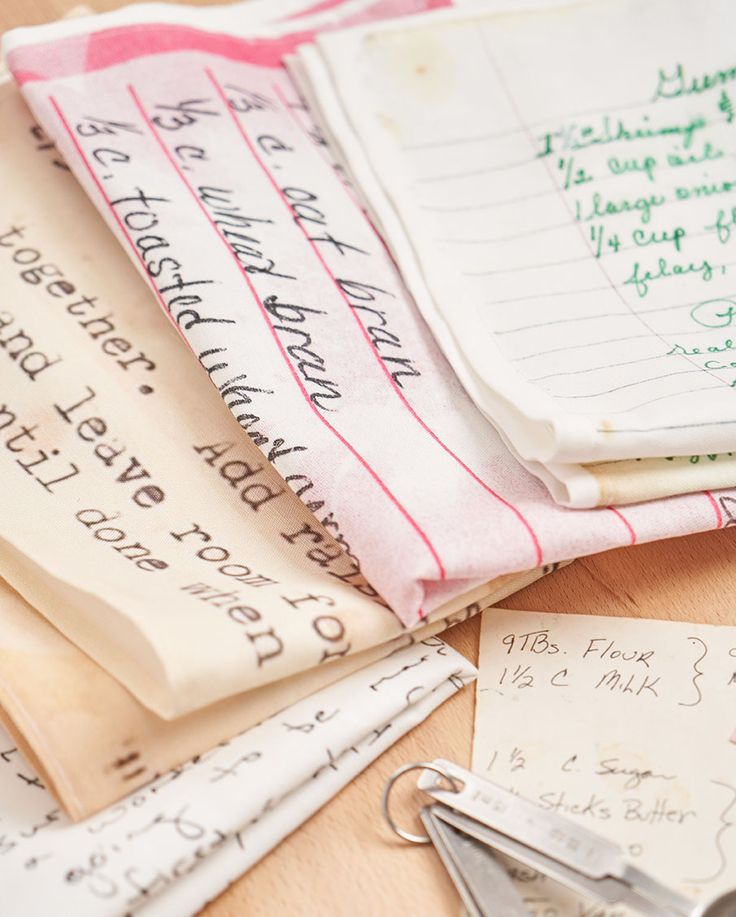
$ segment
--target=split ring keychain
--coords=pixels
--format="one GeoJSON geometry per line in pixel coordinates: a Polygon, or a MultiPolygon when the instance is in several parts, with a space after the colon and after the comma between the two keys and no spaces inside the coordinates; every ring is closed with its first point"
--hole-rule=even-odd
{"type": "Polygon", "coordinates": [[[383,794],[383,814],[390,828],[405,841],[422,844],[433,843],[457,888],[471,917],[529,917],[529,912],[504,867],[493,857],[495,852],[505,854],[585,896],[605,902],[630,906],[646,917],[736,917],[736,888],[702,903],[695,902],[628,862],[618,845],[555,813],[547,812],[535,804],[451,762],[441,759],[405,765],[390,776],[383,794]],[[390,794],[398,778],[413,770],[421,771],[417,786],[434,800],[419,812],[427,833],[426,837],[410,833],[398,827],[390,812],[390,794]]]}

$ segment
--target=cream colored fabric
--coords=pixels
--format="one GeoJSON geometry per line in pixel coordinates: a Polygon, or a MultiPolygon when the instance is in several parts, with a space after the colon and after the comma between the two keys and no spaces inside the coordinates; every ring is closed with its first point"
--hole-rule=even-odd
{"type": "Polygon", "coordinates": [[[728,453],[636,459],[586,464],[546,464],[525,462],[526,467],[544,481],[556,501],[563,505],[578,508],[632,504],[675,495],[730,488],[736,484],[736,454],[728,453]]]}
{"type": "Polygon", "coordinates": [[[731,452],[711,455],[679,456],[664,458],[652,458],[621,462],[611,462],[582,466],[581,473],[591,476],[596,483],[598,492],[597,505],[626,504],[683,493],[730,488],[736,484],[736,456],[731,452]]]}
{"type": "MultiPolygon", "coordinates": [[[[543,481],[556,503],[571,508],[589,508],[631,504],[675,495],[728,488],[736,485],[736,458],[733,453],[622,460],[583,464],[527,461],[521,458],[507,441],[510,450],[526,469],[543,481]]],[[[374,178],[362,147],[354,141],[350,124],[336,94],[318,49],[311,45],[304,45],[288,61],[289,71],[312,111],[319,114],[321,123],[328,134],[335,150],[340,149],[367,196],[365,204],[368,208],[375,195],[374,178]]],[[[466,385],[472,392],[474,375],[467,367],[466,385]]],[[[373,219],[381,226],[381,214],[373,207],[373,219]]],[[[506,0],[499,0],[498,7],[501,12],[506,0]]],[[[484,0],[485,9],[489,9],[489,0],[484,0]]]]}
{"type": "Polygon", "coordinates": [[[156,776],[201,754],[313,692],[416,641],[434,636],[450,623],[467,618],[535,579],[536,571],[524,579],[517,576],[503,578],[481,604],[471,606],[449,621],[436,621],[385,644],[234,697],[170,721],[164,721],[138,702],[127,690],[30,607],[18,594],[0,580],[0,715],[55,797],[73,819],[84,818],[145,784],[156,776]]]}

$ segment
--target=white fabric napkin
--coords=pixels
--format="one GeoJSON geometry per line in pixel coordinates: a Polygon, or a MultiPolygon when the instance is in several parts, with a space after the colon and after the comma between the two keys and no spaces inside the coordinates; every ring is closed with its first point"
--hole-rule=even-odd
{"type": "Polygon", "coordinates": [[[259,725],[170,772],[85,822],[70,824],[4,733],[0,733],[0,882],[3,913],[18,915],[53,913],[59,917],[120,917],[137,912],[158,917],[189,917],[268,852],[393,743],[477,674],[464,658],[436,638],[406,648],[281,711],[259,725]]]}
{"type": "Polygon", "coordinates": [[[532,15],[497,16],[501,4],[474,4],[469,12],[437,13],[416,21],[365,27],[318,38],[318,53],[305,51],[302,64],[309,87],[388,237],[427,321],[466,387],[527,468],[543,480],[559,503],[580,507],[629,502],[736,483],[733,334],[727,212],[707,188],[728,187],[729,89],[678,90],[676,61],[688,59],[693,81],[719,58],[727,69],[731,5],[713,0],[705,16],[694,17],[688,3],[650,7],[631,62],[617,51],[639,9],[633,3],[601,1],[532,15]],[[593,48],[602,28],[612,39],[594,61],[576,51],[593,48]],[[647,159],[648,173],[632,166],[647,159]],[[652,25],[666,15],[667,29],[652,25]],[[580,78],[594,66],[596,79],[580,78]]]}

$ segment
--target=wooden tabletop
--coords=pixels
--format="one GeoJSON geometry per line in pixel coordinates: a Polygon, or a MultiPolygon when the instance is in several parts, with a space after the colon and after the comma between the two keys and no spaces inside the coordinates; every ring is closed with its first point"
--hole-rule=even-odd
{"type": "MultiPolygon", "coordinates": [[[[455,892],[431,849],[405,846],[394,840],[380,820],[379,797],[386,778],[400,764],[443,756],[465,765],[470,761],[474,691],[468,687],[392,748],[302,827],[208,908],[205,917],[234,917],[242,915],[302,917],[316,913],[334,915],[420,915],[424,917],[455,917],[459,912],[455,892]]],[[[503,607],[539,611],[557,611],[729,624],[736,624],[734,548],[733,529],[612,551],[578,561],[507,599],[503,607]]],[[[474,619],[447,632],[447,642],[476,662],[480,621],[474,619]]]]}
{"type": "MultiPolygon", "coordinates": [[[[203,917],[311,917],[315,914],[344,915],[420,915],[424,917],[443,917],[458,914],[458,899],[431,849],[405,846],[395,841],[382,823],[378,805],[385,777],[402,763],[441,756],[469,765],[474,697],[473,688],[466,688],[387,752],[301,828],[204,910],[203,917]]],[[[504,607],[538,611],[601,614],[736,625],[736,567],[731,566],[734,559],[734,530],[711,533],[611,551],[580,560],[504,601],[504,607]]],[[[78,4],[73,0],[0,0],[0,30],[47,21],[62,16],[78,4]]],[[[474,619],[447,632],[446,640],[473,661],[477,661],[479,621],[474,619]]],[[[117,0],[94,0],[93,7],[100,12],[120,6],[117,0]]],[[[208,0],[193,0],[198,5],[208,5],[208,0]]]]}

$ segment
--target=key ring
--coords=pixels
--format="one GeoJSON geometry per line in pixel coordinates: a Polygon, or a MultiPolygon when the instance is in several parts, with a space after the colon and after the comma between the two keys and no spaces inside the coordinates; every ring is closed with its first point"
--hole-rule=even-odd
{"type": "Polygon", "coordinates": [[[389,799],[392,788],[399,778],[412,770],[428,770],[448,781],[453,792],[458,793],[462,788],[462,784],[443,768],[435,764],[426,762],[418,762],[404,765],[398,769],[389,777],[382,796],[382,810],[383,816],[388,825],[397,836],[406,841],[416,844],[430,844],[431,840],[428,835],[417,835],[406,831],[399,826],[390,814],[389,805],[389,799]]]}

